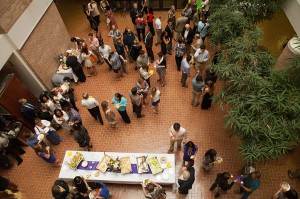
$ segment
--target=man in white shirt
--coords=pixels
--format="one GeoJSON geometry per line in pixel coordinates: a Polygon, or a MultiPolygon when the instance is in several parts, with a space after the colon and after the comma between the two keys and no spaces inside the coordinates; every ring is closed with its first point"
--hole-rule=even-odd
{"type": "Polygon", "coordinates": [[[162,26],[162,21],[161,23],[162,19],[162,16],[161,15],[155,20],[156,36],[156,40],[155,44],[156,46],[161,43],[162,26]]]}
{"type": "Polygon", "coordinates": [[[203,76],[203,72],[205,69],[205,65],[207,61],[208,61],[210,57],[209,52],[204,48],[206,48],[204,44],[202,45],[201,45],[199,49],[197,49],[194,55],[195,61],[195,67],[198,72],[199,70],[201,75],[202,74],[203,76]]]}
{"type": "Polygon", "coordinates": [[[181,127],[179,123],[174,123],[169,130],[170,140],[170,147],[168,151],[168,153],[169,153],[173,152],[174,148],[174,145],[177,140],[177,148],[180,149],[181,147],[181,143],[184,144],[186,143],[187,139],[187,130],[182,127],[181,127]]]}
{"type": "Polygon", "coordinates": [[[99,50],[101,56],[107,64],[109,67],[110,72],[112,69],[112,67],[108,60],[109,58],[109,52],[112,50],[110,46],[108,45],[103,44],[105,43],[101,43],[99,49],[99,50]]]}
{"type": "Polygon", "coordinates": [[[82,106],[88,109],[89,113],[93,116],[96,121],[99,117],[99,120],[101,125],[104,125],[101,115],[99,107],[99,104],[97,100],[91,96],[86,92],[84,92],[82,96],[83,98],[81,102],[82,106]]]}

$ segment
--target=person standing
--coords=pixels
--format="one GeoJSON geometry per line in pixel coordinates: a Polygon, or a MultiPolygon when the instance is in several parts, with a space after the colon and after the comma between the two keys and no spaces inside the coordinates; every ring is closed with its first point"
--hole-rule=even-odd
{"type": "Polygon", "coordinates": [[[169,38],[170,39],[168,44],[167,47],[167,53],[170,55],[172,55],[172,42],[174,34],[174,26],[172,25],[172,21],[168,21],[168,25],[166,26],[165,30],[168,34],[169,38]]]}
{"type": "Polygon", "coordinates": [[[35,132],[35,134],[40,135],[40,134],[44,135],[51,144],[56,145],[60,144],[63,140],[57,133],[53,127],[51,127],[51,123],[50,122],[45,120],[41,120],[38,118],[35,119],[35,124],[36,124],[34,128],[35,132]]]}
{"type": "Polygon", "coordinates": [[[138,10],[138,6],[137,3],[133,3],[133,7],[131,11],[130,10],[130,15],[132,22],[134,26],[135,28],[136,26],[136,20],[138,16],[139,12],[138,10]]]}
{"type": "Polygon", "coordinates": [[[142,112],[143,102],[142,104],[143,99],[143,95],[142,94],[138,94],[138,92],[136,91],[138,91],[136,87],[135,87],[133,88],[132,88],[130,92],[129,93],[129,94],[131,101],[133,109],[133,112],[136,113],[137,117],[137,118],[141,118],[145,116],[140,112],[142,112]]]}
{"type": "Polygon", "coordinates": [[[187,23],[189,24],[192,17],[193,12],[191,6],[191,4],[189,3],[187,3],[185,8],[184,8],[182,12],[184,15],[184,16],[188,18],[188,22],[187,23]]]}
{"type": "Polygon", "coordinates": [[[185,166],[187,161],[190,165],[190,162],[193,162],[195,159],[195,157],[197,153],[198,149],[197,145],[196,145],[191,141],[188,142],[184,145],[182,153],[183,153],[183,161],[182,165],[185,166]]]}
{"type": "Polygon", "coordinates": [[[143,50],[140,50],[139,55],[136,61],[136,66],[135,70],[136,70],[140,69],[143,65],[148,63],[148,57],[143,50]]]}
{"type": "Polygon", "coordinates": [[[90,13],[95,21],[96,21],[97,27],[98,27],[100,22],[100,18],[99,14],[100,14],[98,9],[97,4],[94,0],[90,0],[90,3],[88,4],[88,8],[90,12],[90,13]]]}
{"type": "Polygon", "coordinates": [[[149,87],[151,87],[150,83],[150,79],[151,75],[150,76],[148,64],[143,64],[139,70],[141,78],[143,79],[148,83],[149,87]]]}
{"type": "Polygon", "coordinates": [[[146,27],[146,34],[144,42],[145,42],[145,47],[148,55],[150,59],[150,63],[152,63],[154,60],[154,56],[152,48],[153,44],[153,36],[150,31],[149,27],[146,27]]]}
{"type": "Polygon", "coordinates": [[[122,71],[127,74],[129,74],[127,70],[125,60],[126,60],[125,49],[123,44],[121,40],[118,40],[117,42],[117,46],[116,50],[120,57],[123,57],[123,60],[122,58],[120,59],[121,63],[122,71]]]}
{"type": "Polygon", "coordinates": [[[177,33],[175,40],[177,40],[181,35],[185,26],[188,22],[188,17],[185,17],[183,13],[182,12],[181,17],[180,16],[177,20],[175,29],[177,33]]]}
{"type": "Polygon", "coordinates": [[[200,76],[199,71],[197,71],[197,73],[195,77],[194,77],[192,81],[193,89],[193,93],[191,105],[195,106],[195,107],[199,105],[199,99],[202,93],[203,89],[205,85],[203,81],[203,79],[201,75],[200,76]]]}
{"type": "Polygon", "coordinates": [[[156,81],[160,82],[162,87],[164,87],[166,83],[165,78],[166,74],[166,70],[167,66],[166,59],[162,52],[160,52],[156,55],[158,55],[158,59],[155,63],[155,64],[154,68],[155,67],[157,72],[159,76],[159,79],[156,81]]]}
{"type": "Polygon", "coordinates": [[[150,7],[148,8],[147,17],[147,22],[148,26],[150,29],[151,34],[154,36],[155,34],[153,23],[154,16],[153,15],[153,11],[152,7],[150,7]]]}
{"type": "Polygon", "coordinates": [[[186,86],[186,81],[187,79],[190,75],[190,68],[191,62],[190,64],[191,58],[192,58],[190,54],[189,54],[182,60],[181,64],[182,74],[181,81],[182,87],[188,88],[187,84],[186,86]]]}
{"type": "Polygon", "coordinates": [[[29,122],[31,123],[29,124],[34,124],[34,120],[36,116],[35,109],[36,105],[33,104],[29,102],[24,98],[18,100],[18,103],[20,107],[20,112],[23,119],[29,122]]]}
{"type": "Polygon", "coordinates": [[[222,173],[218,173],[214,183],[211,185],[210,190],[211,191],[218,187],[217,191],[214,197],[216,198],[220,196],[221,192],[222,194],[226,194],[228,190],[230,190],[234,184],[234,181],[232,180],[233,176],[229,173],[228,172],[224,172],[222,173]]]}
{"type": "Polygon", "coordinates": [[[191,51],[191,45],[193,41],[194,35],[194,34],[189,24],[186,24],[185,27],[182,32],[184,43],[186,44],[187,52],[188,53],[192,52],[191,51]]]}
{"type": "Polygon", "coordinates": [[[162,21],[161,23],[162,19],[162,16],[161,15],[155,20],[156,36],[156,40],[155,45],[157,45],[161,43],[162,26],[162,21]]]}
{"type": "Polygon", "coordinates": [[[170,127],[169,131],[170,139],[170,147],[168,151],[168,153],[169,153],[173,152],[174,148],[174,145],[176,141],[177,143],[177,149],[181,149],[181,142],[184,145],[186,143],[187,139],[187,133],[186,129],[184,129],[179,123],[175,123],[170,127]]]}
{"type": "Polygon", "coordinates": [[[95,62],[92,62],[91,57],[91,56],[95,56],[91,53],[85,45],[83,48],[82,46],[82,52],[81,50],[82,54],[81,55],[84,61],[84,64],[87,69],[88,73],[87,77],[91,77],[91,74],[94,74],[96,76],[97,74],[95,66],[95,62]]]}
{"type": "Polygon", "coordinates": [[[157,114],[159,113],[159,111],[158,106],[160,102],[160,92],[156,87],[152,87],[154,88],[151,88],[151,92],[150,94],[152,99],[152,103],[151,106],[154,110],[152,111],[157,114]]]}
{"type": "Polygon", "coordinates": [[[138,39],[141,43],[142,40],[140,39],[146,40],[145,39],[145,28],[147,24],[147,23],[144,19],[141,13],[139,14],[138,15],[138,16],[136,20],[136,27],[138,39]],[[141,34],[142,34],[142,38],[141,39],[141,34]]]}
{"type": "Polygon", "coordinates": [[[89,9],[89,6],[85,4],[83,6],[83,11],[89,21],[91,29],[96,30],[94,31],[98,31],[98,27],[97,23],[94,18],[93,18],[91,13],[89,9]]]}
{"type": "Polygon", "coordinates": [[[86,81],[86,77],[82,69],[82,67],[80,63],[78,61],[76,56],[67,54],[67,56],[66,65],[71,68],[72,68],[73,73],[77,76],[79,81],[81,82],[85,82],[86,81]]]}
{"type": "Polygon", "coordinates": [[[174,50],[176,51],[175,54],[175,59],[177,67],[177,70],[180,71],[181,65],[182,60],[184,55],[186,52],[186,46],[183,42],[183,40],[181,36],[180,36],[177,41],[179,42],[175,45],[175,46],[174,50]]]}
{"type": "Polygon", "coordinates": [[[212,149],[208,149],[210,150],[206,151],[205,155],[204,155],[202,163],[202,167],[205,171],[209,171],[210,170],[214,167],[214,163],[216,162],[216,158],[217,154],[216,150],[212,149]]]}
{"type": "Polygon", "coordinates": [[[195,169],[191,166],[187,166],[189,167],[183,167],[182,170],[183,171],[181,176],[179,177],[178,182],[179,186],[178,191],[180,194],[188,194],[188,192],[191,188],[192,190],[192,186],[195,180],[195,169]]]}
{"type": "Polygon", "coordinates": [[[93,116],[95,120],[99,119],[101,125],[104,125],[101,115],[99,107],[99,104],[97,100],[91,96],[86,92],[84,92],[82,96],[83,98],[81,102],[82,106],[88,109],[89,113],[93,116]]]}
{"type": "Polygon", "coordinates": [[[201,3],[202,13],[204,14],[205,18],[207,18],[209,14],[209,0],[203,0],[201,3]]]}
{"type": "Polygon", "coordinates": [[[97,56],[97,64],[100,64],[101,63],[101,59],[99,51],[99,41],[95,36],[93,33],[90,33],[88,34],[90,43],[90,48],[91,48],[93,53],[97,56]]]}
{"type": "MultiPolygon", "coordinates": [[[[140,51],[142,48],[143,47],[139,44],[138,40],[134,40],[134,43],[131,49],[130,54],[131,57],[133,61],[136,61],[138,56],[139,56],[140,51]]],[[[146,34],[146,39],[148,40],[147,36],[146,34]]],[[[152,50],[152,47],[151,48],[152,50]]]]}
{"type": "Polygon", "coordinates": [[[126,50],[129,61],[130,62],[131,62],[132,64],[133,60],[131,56],[130,53],[132,49],[132,47],[134,44],[135,37],[133,33],[130,28],[125,28],[125,30],[123,34],[123,42],[125,49],[126,50]]]}
{"type": "Polygon", "coordinates": [[[175,27],[176,23],[175,11],[175,7],[173,4],[170,8],[170,10],[168,12],[168,21],[171,21],[172,22],[172,26],[175,27]]]}
{"type": "Polygon", "coordinates": [[[109,60],[109,52],[112,50],[110,46],[108,45],[103,44],[105,43],[101,43],[99,49],[100,54],[101,56],[107,64],[109,67],[110,72],[112,69],[112,67],[108,60],[109,60]]]}
{"type": "Polygon", "coordinates": [[[90,137],[86,128],[82,125],[80,121],[75,121],[74,125],[73,123],[74,136],[75,140],[79,145],[81,147],[87,150],[88,151],[90,151],[90,148],[92,148],[92,145],[90,141],[90,137]]]}
{"type": "Polygon", "coordinates": [[[70,190],[69,186],[65,181],[61,180],[56,180],[54,184],[51,189],[52,193],[52,196],[56,199],[66,199],[68,196],[70,192],[70,190]]]}
{"type": "Polygon", "coordinates": [[[199,21],[200,21],[201,17],[201,9],[200,7],[196,13],[195,12],[192,19],[194,27],[193,28],[194,33],[196,33],[199,21]]]}
{"type": "Polygon", "coordinates": [[[191,46],[192,50],[192,54],[195,54],[196,50],[200,48],[203,43],[203,42],[199,34],[197,34],[199,33],[195,34],[194,39],[195,39],[195,43],[192,45],[191,46]]]}
{"type": "Polygon", "coordinates": [[[202,38],[204,44],[205,40],[205,39],[208,34],[208,29],[209,25],[208,20],[205,20],[205,18],[203,18],[201,19],[200,20],[198,24],[198,28],[197,26],[198,30],[199,33],[201,38],[202,38]]]}
{"type": "Polygon", "coordinates": [[[244,175],[243,178],[244,178],[243,183],[239,182],[238,182],[240,185],[240,193],[243,194],[241,199],[247,199],[252,192],[259,188],[260,184],[260,179],[261,175],[259,171],[255,171],[247,175],[244,175]]]}
{"type": "Polygon", "coordinates": [[[121,70],[122,63],[121,62],[121,58],[124,63],[128,62],[123,58],[123,57],[116,52],[112,51],[111,50],[109,58],[110,56],[109,62],[112,67],[114,71],[117,75],[118,77],[118,73],[120,73],[119,78],[123,77],[123,70],[121,70]]]}
{"type": "Polygon", "coordinates": [[[112,26],[116,26],[114,27],[118,28],[117,22],[116,21],[112,10],[110,6],[107,6],[106,9],[107,10],[106,13],[107,17],[109,20],[110,29],[112,30],[112,26]]]}
{"type": "Polygon", "coordinates": [[[116,93],[112,100],[112,104],[114,104],[114,105],[117,109],[122,118],[125,123],[126,124],[130,124],[131,122],[131,121],[128,115],[126,110],[127,106],[127,99],[120,94],[121,93],[116,93]]]}
{"type": "Polygon", "coordinates": [[[148,81],[146,81],[142,78],[138,78],[138,80],[135,87],[137,88],[137,93],[142,95],[143,97],[142,101],[144,105],[145,104],[147,103],[147,98],[149,90],[149,86],[147,82],[148,81]]]}
{"type": "Polygon", "coordinates": [[[115,25],[112,25],[112,29],[110,31],[108,35],[108,37],[112,37],[113,38],[113,42],[115,47],[116,50],[117,48],[117,43],[120,39],[121,40],[122,35],[120,31],[120,30],[117,29],[115,25]]]}
{"type": "Polygon", "coordinates": [[[69,117],[67,113],[66,112],[59,109],[55,109],[54,112],[54,119],[58,125],[59,124],[64,130],[71,132],[69,133],[72,133],[71,123],[70,125],[69,121],[69,117]]]}
{"type": "Polygon", "coordinates": [[[56,167],[60,167],[61,166],[60,161],[60,160],[55,157],[53,152],[51,150],[49,146],[48,146],[45,148],[44,148],[40,145],[38,144],[34,146],[34,149],[37,155],[43,159],[45,161],[51,164],[56,167]]]}
{"type": "Polygon", "coordinates": [[[198,72],[199,70],[201,74],[202,75],[204,71],[206,66],[205,66],[207,61],[209,60],[210,56],[209,52],[206,49],[206,47],[203,43],[203,45],[201,45],[199,49],[197,49],[194,55],[195,63],[195,68],[198,72]]]}
{"type": "Polygon", "coordinates": [[[108,103],[107,101],[103,101],[101,104],[101,107],[105,115],[105,117],[109,123],[110,123],[112,128],[114,128],[118,127],[117,124],[116,116],[114,112],[111,110],[112,109],[108,107],[108,103]]]}
{"type": "Polygon", "coordinates": [[[38,139],[38,134],[34,133],[31,132],[31,131],[27,131],[24,133],[26,140],[26,144],[32,148],[35,148],[33,147],[37,144],[41,144],[42,147],[46,147],[46,145],[43,140],[44,139],[38,139]]]}
{"type": "Polygon", "coordinates": [[[167,45],[169,44],[170,40],[168,33],[165,31],[163,31],[161,35],[161,49],[160,53],[161,51],[163,55],[166,55],[167,53],[167,45]]]}
{"type": "Polygon", "coordinates": [[[215,88],[215,84],[210,80],[205,83],[206,84],[205,87],[204,91],[205,93],[203,97],[201,105],[201,109],[203,109],[207,110],[211,107],[212,99],[215,88]]]}

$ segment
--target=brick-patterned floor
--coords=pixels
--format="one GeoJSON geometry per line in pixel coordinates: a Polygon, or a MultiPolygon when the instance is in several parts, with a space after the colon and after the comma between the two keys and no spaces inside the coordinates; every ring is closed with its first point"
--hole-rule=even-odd
{"type": "MultiPolygon", "coordinates": [[[[116,92],[120,92],[128,99],[128,92],[134,86],[139,75],[132,64],[127,65],[129,72],[121,81],[115,81],[113,72],[109,72],[105,64],[97,67],[99,74],[95,77],[89,77],[85,83],[74,85],[76,96],[79,100],[78,105],[84,124],[90,133],[94,151],[137,152],[167,153],[169,143],[168,129],[174,122],[178,122],[189,131],[188,139],[194,141],[199,147],[199,154],[195,163],[196,175],[196,180],[192,189],[186,197],[177,193],[176,186],[166,187],[168,199],[182,198],[195,199],[208,199],[213,198],[213,194],[208,190],[217,173],[227,171],[236,175],[240,174],[243,162],[237,151],[239,144],[239,139],[235,137],[229,138],[229,130],[225,129],[223,123],[224,112],[215,104],[207,111],[190,106],[191,94],[191,78],[188,79],[189,88],[182,88],[180,82],[181,73],[176,71],[174,56],[167,56],[168,64],[167,85],[162,88],[157,84],[157,75],[152,76],[152,85],[158,87],[161,91],[160,114],[153,114],[148,105],[143,111],[146,116],[142,119],[137,119],[129,105],[128,110],[132,123],[126,126],[121,120],[118,129],[111,129],[106,121],[103,127],[91,117],[86,110],[80,107],[81,94],[86,91],[100,101],[111,99],[116,92]],[[225,161],[221,164],[216,166],[212,171],[205,173],[201,169],[200,165],[203,154],[208,148],[214,148],[225,161]]],[[[27,147],[23,163],[20,167],[15,166],[9,171],[1,171],[1,175],[8,177],[19,185],[24,199],[51,199],[50,188],[58,176],[60,169],[51,167],[34,154],[33,150],[27,147]]],[[[296,180],[290,180],[287,176],[287,169],[300,166],[299,148],[282,159],[258,164],[258,169],[262,172],[261,187],[250,196],[251,199],[266,199],[276,192],[281,182],[286,181],[293,187],[300,191],[300,183],[296,180]]],[[[78,36],[87,38],[87,34],[90,30],[88,22],[81,9],[82,0],[78,1],[56,1],[71,36],[78,36]]],[[[140,199],[144,197],[140,185],[124,185],[108,184],[108,187],[113,194],[113,199],[140,199]]],[[[81,150],[75,142],[72,136],[60,129],[59,133],[65,140],[59,145],[54,147],[58,157],[62,158],[66,150],[81,150]]],[[[131,21],[128,14],[116,14],[119,27],[123,31],[125,27],[132,27],[131,21]]],[[[239,187],[235,184],[233,189],[220,198],[234,199],[241,197],[233,191],[239,187]]],[[[101,30],[104,36],[108,31],[103,15],[101,15],[101,30]]],[[[176,166],[177,174],[181,167],[181,160],[180,153],[176,152],[176,166]]],[[[112,40],[105,37],[104,41],[113,47],[112,40]]],[[[161,14],[166,18],[166,12],[155,12],[156,17],[161,14]]],[[[155,54],[159,51],[161,47],[154,47],[155,54]]],[[[218,91],[222,83],[217,83],[218,91]]],[[[192,78],[196,72],[192,70],[192,78]]],[[[166,20],[162,23],[165,27],[166,20]]]]}

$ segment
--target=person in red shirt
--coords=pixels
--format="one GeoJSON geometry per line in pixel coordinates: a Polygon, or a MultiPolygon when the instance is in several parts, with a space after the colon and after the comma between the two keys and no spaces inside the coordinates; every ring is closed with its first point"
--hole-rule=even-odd
{"type": "Polygon", "coordinates": [[[150,31],[152,34],[153,37],[155,34],[154,28],[153,26],[153,22],[154,16],[152,7],[149,7],[147,11],[147,23],[150,29],[150,31]]]}

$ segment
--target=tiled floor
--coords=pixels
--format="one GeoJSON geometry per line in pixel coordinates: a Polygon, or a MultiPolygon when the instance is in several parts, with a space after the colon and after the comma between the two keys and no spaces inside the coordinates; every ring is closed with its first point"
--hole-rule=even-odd
{"type": "MultiPolygon", "coordinates": [[[[240,142],[238,137],[229,138],[229,130],[224,128],[223,121],[224,113],[215,103],[210,110],[206,111],[190,106],[191,94],[190,77],[188,80],[189,88],[182,88],[180,82],[181,73],[176,71],[174,56],[168,56],[167,85],[162,88],[156,83],[157,75],[152,76],[152,85],[158,87],[161,91],[160,115],[152,113],[148,105],[143,111],[146,117],[142,119],[137,119],[129,105],[128,110],[132,123],[126,126],[120,121],[119,129],[111,129],[106,121],[104,127],[95,122],[85,109],[81,108],[78,101],[83,122],[90,133],[94,151],[137,152],[167,153],[169,142],[168,129],[174,122],[178,122],[189,131],[188,139],[194,141],[199,147],[199,154],[195,162],[196,178],[193,188],[187,196],[180,195],[176,191],[176,186],[166,186],[168,199],[182,198],[195,199],[208,199],[213,198],[213,194],[208,190],[217,173],[227,171],[235,175],[239,175],[243,162],[237,151],[240,142]],[[223,164],[216,165],[214,169],[207,173],[203,172],[200,165],[203,154],[208,148],[214,148],[224,160],[223,164]]],[[[24,199],[51,199],[51,194],[50,190],[53,183],[57,178],[60,169],[51,167],[34,154],[27,146],[23,164],[19,167],[15,166],[9,171],[1,171],[1,174],[7,177],[19,185],[24,199]]],[[[139,75],[134,69],[134,64],[128,64],[129,73],[120,81],[115,80],[113,72],[108,72],[108,68],[105,64],[97,67],[99,74],[95,77],[89,77],[85,83],[74,85],[76,96],[80,101],[82,92],[86,91],[100,101],[111,99],[116,92],[123,94],[128,98],[128,92],[134,86],[139,75]]],[[[250,199],[266,199],[276,192],[281,182],[286,181],[293,187],[300,191],[300,183],[296,180],[290,180],[287,176],[287,169],[300,166],[299,148],[282,159],[258,164],[258,169],[262,172],[261,187],[251,195],[250,199]]],[[[66,0],[57,2],[71,36],[79,36],[87,38],[87,34],[90,30],[88,22],[82,12],[80,6],[83,1],[76,1],[66,0]]],[[[140,185],[124,185],[108,184],[108,187],[113,194],[112,199],[140,199],[144,197],[140,185]]],[[[75,142],[72,136],[62,130],[58,133],[65,139],[62,143],[54,148],[59,158],[63,158],[65,150],[81,150],[75,142]]],[[[122,15],[116,14],[118,23],[122,32],[126,26],[133,28],[128,14],[122,15]]],[[[239,187],[235,184],[233,189],[220,198],[234,199],[241,197],[233,191],[239,187]]],[[[180,153],[176,151],[176,173],[181,169],[181,160],[180,153]]],[[[108,30],[103,16],[101,16],[101,30],[105,36],[108,30]]],[[[105,42],[113,47],[111,39],[105,38],[105,42]]],[[[166,18],[166,12],[156,12],[155,16],[162,14],[166,18]]],[[[217,90],[221,89],[222,83],[218,82],[217,90]]],[[[159,51],[159,47],[154,47],[155,54],[159,51]]],[[[196,71],[192,70],[192,78],[196,71]]],[[[166,25],[166,19],[162,23],[166,25]]]]}

